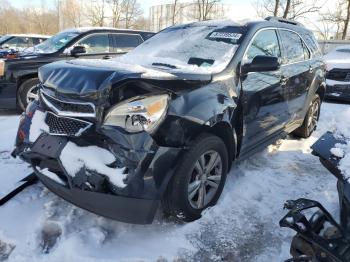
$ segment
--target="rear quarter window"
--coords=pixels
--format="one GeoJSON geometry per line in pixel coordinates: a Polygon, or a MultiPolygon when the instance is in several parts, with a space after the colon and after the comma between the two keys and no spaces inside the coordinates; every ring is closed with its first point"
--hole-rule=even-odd
{"type": "Polygon", "coordinates": [[[281,28],[280,33],[284,49],[283,62],[285,64],[300,62],[304,60],[306,60],[310,58],[310,54],[304,43],[298,34],[294,32],[287,30],[282,30],[281,28]]]}
{"type": "Polygon", "coordinates": [[[140,35],[138,34],[117,34],[113,35],[114,39],[115,39],[115,43],[118,53],[119,51],[121,52],[125,51],[125,52],[129,51],[134,48],[141,44],[143,41],[140,35]]]}
{"type": "Polygon", "coordinates": [[[322,55],[319,48],[318,43],[316,39],[312,33],[310,32],[311,33],[306,33],[302,35],[303,39],[311,51],[313,56],[320,57],[322,55]]]}

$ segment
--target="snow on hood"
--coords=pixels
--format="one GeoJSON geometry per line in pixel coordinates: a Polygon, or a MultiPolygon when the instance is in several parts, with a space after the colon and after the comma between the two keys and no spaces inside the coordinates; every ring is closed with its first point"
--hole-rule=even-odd
{"type": "Polygon", "coordinates": [[[220,21],[216,22],[211,21],[204,23],[196,23],[187,25],[183,25],[171,27],[162,31],[130,52],[120,57],[113,59],[125,63],[139,64],[146,67],[152,67],[154,63],[171,65],[174,68],[168,67],[169,72],[186,72],[208,74],[219,73],[225,69],[233,57],[239,45],[239,41],[242,36],[242,29],[238,25],[231,21],[220,21]],[[191,58],[198,58],[208,61],[198,65],[189,62],[191,58]],[[227,41],[217,41],[225,37],[227,41]]]}
{"type": "Polygon", "coordinates": [[[331,51],[325,55],[323,57],[327,65],[327,69],[328,71],[334,68],[350,68],[350,50],[350,46],[341,46],[331,51]],[[338,50],[343,50],[341,49],[348,50],[349,50],[349,52],[344,52],[338,50]]]}
{"type": "Polygon", "coordinates": [[[126,175],[124,174],[125,168],[114,168],[106,166],[116,161],[114,155],[107,150],[96,146],[90,146],[82,147],[78,146],[72,142],[68,142],[62,151],[60,157],[61,162],[65,169],[68,174],[73,177],[82,169],[85,168],[88,170],[95,171],[100,174],[106,176],[112,184],[118,187],[122,188],[126,186],[124,182],[126,175]]]}
{"type": "Polygon", "coordinates": [[[339,168],[346,179],[350,179],[350,108],[349,108],[339,116],[336,122],[336,128],[335,135],[339,136],[344,137],[347,142],[347,144],[339,144],[341,143],[336,144],[334,148],[331,149],[331,153],[335,156],[341,158],[342,158],[339,164],[339,168]]]}
{"type": "Polygon", "coordinates": [[[148,68],[135,64],[130,64],[115,60],[87,59],[78,59],[80,60],[66,61],[61,61],[49,64],[44,66],[39,69],[39,79],[44,85],[55,90],[60,93],[67,94],[75,94],[82,95],[94,93],[97,91],[102,91],[121,81],[128,79],[144,79],[167,80],[183,80],[206,81],[210,81],[212,77],[211,74],[187,73],[170,73],[165,70],[148,68]]]}

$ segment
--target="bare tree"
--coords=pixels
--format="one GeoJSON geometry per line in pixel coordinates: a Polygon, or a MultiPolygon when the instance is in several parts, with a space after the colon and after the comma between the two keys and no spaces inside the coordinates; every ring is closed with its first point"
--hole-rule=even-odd
{"type": "Polygon", "coordinates": [[[174,0],[172,4],[173,5],[172,8],[172,25],[175,25],[176,17],[178,12],[179,0],[174,0]]]}
{"type": "Polygon", "coordinates": [[[344,21],[344,27],[342,35],[342,39],[345,40],[346,38],[349,24],[350,16],[350,0],[346,0],[347,4],[346,13],[346,17],[344,21]]]}
{"type": "Polygon", "coordinates": [[[121,0],[109,0],[108,3],[109,4],[112,15],[111,20],[112,18],[112,26],[118,28],[120,24],[122,19],[123,5],[123,1],[121,0]]]}
{"type": "Polygon", "coordinates": [[[273,16],[281,17],[289,19],[296,19],[305,18],[307,14],[319,12],[319,11],[323,4],[316,0],[307,0],[309,1],[301,0],[257,0],[255,3],[257,13],[260,17],[273,16]]]}
{"type": "Polygon", "coordinates": [[[221,2],[221,0],[197,0],[197,4],[198,14],[198,20],[200,21],[204,21],[209,19],[210,17],[210,13],[211,15],[213,11],[213,7],[217,4],[221,2]]]}
{"type": "Polygon", "coordinates": [[[83,13],[83,6],[81,1],[79,0],[65,0],[60,2],[60,10],[59,14],[61,15],[61,21],[63,21],[63,27],[79,27],[82,25],[83,13]]]}
{"type": "Polygon", "coordinates": [[[278,16],[278,10],[280,2],[279,0],[275,0],[274,12],[273,13],[274,16],[278,16]]]}
{"type": "Polygon", "coordinates": [[[349,10],[349,0],[339,0],[334,3],[334,8],[331,10],[326,10],[328,11],[322,13],[321,16],[321,22],[327,23],[333,30],[334,34],[334,39],[346,39],[348,31],[349,23],[349,15],[350,11],[349,10]]]}
{"type": "Polygon", "coordinates": [[[105,25],[106,13],[106,0],[101,0],[95,1],[97,0],[91,0],[90,3],[89,3],[85,5],[86,11],[87,12],[86,14],[90,24],[93,26],[98,26],[102,27],[105,25]]]}
{"type": "Polygon", "coordinates": [[[122,7],[123,20],[125,24],[125,28],[132,28],[135,22],[142,14],[143,13],[141,9],[140,4],[136,1],[138,0],[123,0],[122,7]]]}

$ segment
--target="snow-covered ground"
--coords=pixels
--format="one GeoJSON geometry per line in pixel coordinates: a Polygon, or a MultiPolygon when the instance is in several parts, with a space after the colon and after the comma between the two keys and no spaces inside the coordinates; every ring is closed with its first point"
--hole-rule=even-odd
{"type": "MultiPolygon", "coordinates": [[[[109,220],[80,209],[64,201],[47,190],[40,184],[31,187],[0,208],[0,262],[4,256],[5,250],[13,249],[8,261],[170,261],[282,261],[289,257],[289,248],[293,231],[278,227],[278,221],[285,214],[283,207],[284,200],[304,197],[318,200],[331,210],[337,210],[336,180],[320,163],[317,158],[311,155],[309,147],[325,132],[332,129],[339,121],[338,116],[350,107],[346,105],[324,103],[318,129],[311,138],[304,140],[297,140],[293,138],[282,140],[251,158],[235,166],[231,171],[222,196],[217,205],[206,211],[201,219],[192,223],[184,224],[177,224],[159,216],[151,226],[131,225],[109,220]],[[55,236],[59,236],[55,245],[55,236]]],[[[27,165],[9,156],[17,129],[18,115],[1,115],[0,120],[0,194],[22,175],[31,172],[27,165]]],[[[342,123],[346,125],[350,123],[350,119],[343,119],[342,123]]]]}

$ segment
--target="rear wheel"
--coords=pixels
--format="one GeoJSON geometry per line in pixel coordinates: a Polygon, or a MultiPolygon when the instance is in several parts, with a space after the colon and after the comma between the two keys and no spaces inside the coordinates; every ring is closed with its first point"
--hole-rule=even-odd
{"type": "Polygon", "coordinates": [[[321,101],[319,95],[316,94],[313,99],[310,105],[304,120],[302,126],[301,126],[293,132],[293,134],[299,137],[306,138],[310,137],[314,130],[316,129],[320,113],[321,101]]]}
{"type": "Polygon", "coordinates": [[[225,144],[219,137],[209,134],[202,134],[192,144],[190,150],[185,153],[181,161],[178,165],[174,175],[169,184],[163,200],[163,209],[166,214],[174,216],[184,221],[192,221],[199,218],[203,210],[210,206],[215,205],[222,192],[226,178],[228,166],[228,155],[225,144]]]}
{"type": "Polygon", "coordinates": [[[32,78],[23,82],[18,89],[17,94],[17,100],[19,108],[23,111],[25,111],[28,104],[38,98],[38,88],[37,86],[39,82],[38,78],[32,78]]]}

